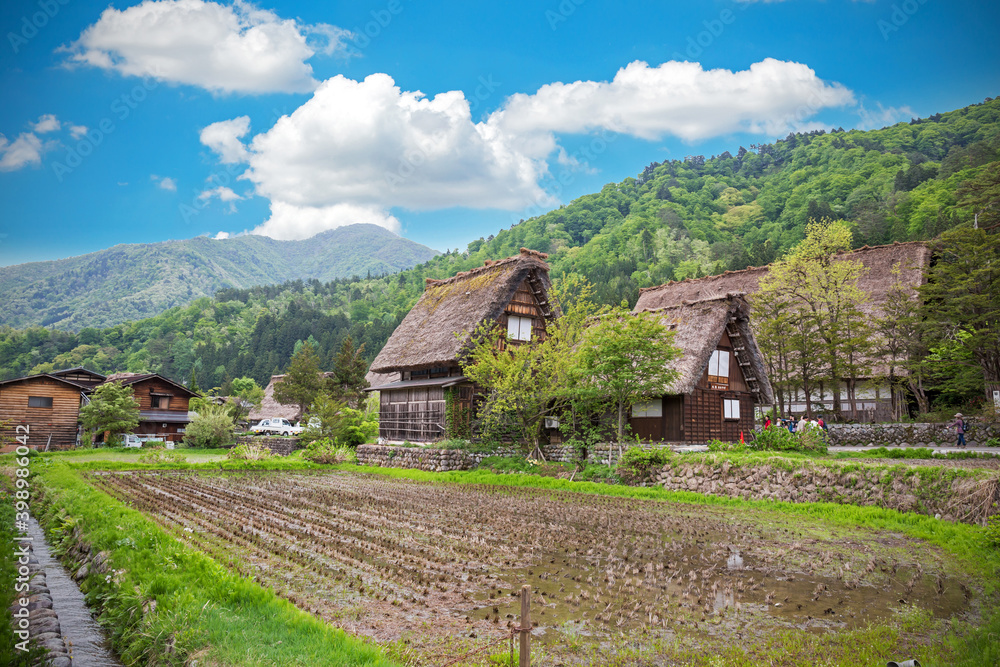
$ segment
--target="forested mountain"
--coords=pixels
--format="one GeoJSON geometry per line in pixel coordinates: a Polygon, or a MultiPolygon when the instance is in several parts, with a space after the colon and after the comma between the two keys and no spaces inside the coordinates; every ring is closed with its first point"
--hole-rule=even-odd
{"type": "Polygon", "coordinates": [[[151,318],[103,329],[89,328],[74,334],[37,327],[22,330],[0,327],[0,378],[82,364],[96,371],[151,370],[184,381],[194,372],[200,387],[218,386],[228,377],[251,375],[261,383],[287,366],[296,342],[313,336],[325,364],[329,364],[346,334],[365,346],[365,356],[371,360],[421,293],[425,277],[444,278],[492,259],[513,255],[522,246],[549,252],[554,279],[577,273],[594,284],[597,296],[603,303],[635,302],[640,287],[772,262],[801,240],[808,218],[842,218],[852,222],[855,246],[925,239],[971,219],[973,212],[961,203],[961,185],[1000,158],[1000,99],[878,130],[819,132],[790,135],[784,140],[707,158],[696,156],[649,165],[637,175],[469,245],[467,252],[450,252],[394,276],[301,282],[251,289],[227,289],[151,318]]]}
{"type": "Polygon", "coordinates": [[[93,326],[106,326],[153,316],[171,307],[182,305],[226,287],[242,288],[312,278],[324,281],[353,276],[382,275],[405,269],[435,256],[435,251],[374,225],[360,224],[338,228],[301,241],[279,241],[264,236],[246,235],[228,239],[199,238],[148,244],[123,244],[101,251],[67,259],[0,267],[0,323],[15,326],[38,325],[70,330],[93,326]]]}

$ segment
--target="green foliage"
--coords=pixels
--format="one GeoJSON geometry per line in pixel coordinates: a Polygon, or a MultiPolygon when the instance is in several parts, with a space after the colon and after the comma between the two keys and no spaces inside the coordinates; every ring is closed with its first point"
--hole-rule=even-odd
{"type": "Polygon", "coordinates": [[[194,420],[187,425],[183,442],[190,447],[213,448],[224,446],[233,440],[235,425],[228,409],[224,406],[206,405],[194,420]]]}
{"type": "Polygon", "coordinates": [[[227,454],[227,459],[233,460],[252,461],[259,461],[271,459],[273,455],[271,451],[266,447],[257,443],[251,443],[249,444],[241,444],[229,450],[227,454]]]}
{"type": "Polygon", "coordinates": [[[150,465],[171,464],[182,464],[187,462],[187,458],[182,453],[159,448],[156,448],[151,451],[145,452],[137,458],[139,463],[150,465]]]}
{"type": "Polygon", "coordinates": [[[668,448],[653,448],[631,447],[624,452],[618,463],[616,471],[618,477],[624,484],[636,484],[648,481],[652,473],[670,462],[674,453],[668,448]]]}
{"type": "Polygon", "coordinates": [[[321,392],[323,381],[320,375],[319,357],[313,344],[307,340],[294,355],[283,379],[274,385],[274,396],[276,401],[283,404],[299,406],[297,419],[301,419],[302,415],[321,392]]]}
{"type": "Polygon", "coordinates": [[[132,431],[139,425],[139,403],[134,397],[133,387],[124,385],[119,382],[109,382],[98,386],[91,395],[90,402],[80,409],[80,420],[87,431],[105,432],[109,433],[106,444],[114,446],[114,443],[119,442],[122,434],[132,431]]]}
{"type": "Polygon", "coordinates": [[[363,356],[364,344],[355,348],[352,337],[348,335],[342,342],[340,350],[334,358],[332,375],[325,381],[327,390],[334,399],[345,402],[353,408],[359,408],[363,404],[365,395],[362,390],[370,385],[365,377],[368,369],[368,364],[363,356]]]}
{"type": "Polygon", "coordinates": [[[988,545],[993,548],[1000,550],[1000,509],[996,503],[993,503],[994,514],[988,518],[984,532],[984,536],[988,545]]]}
{"type": "MultiPolygon", "coordinates": [[[[745,449],[752,451],[770,451],[793,452],[818,453],[824,454],[828,451],[824,432],[817,427],[807,427],[802,431],[791,433],[786,429],[779,426],[773,426],[756,433],[745,445],[745,449]]],[[[737,443],[724,446],[725,449],[738,450],[743,448],[737,443]]],[[[723,449],[722,443],[715,443],[718,449],[723,449]]]]}
{"type": "Polygon", "coordinates": [[[338,444],[333,440],[326,438],[313,441],[309,444],[304,451],[303,456],[306,460],[321,464],[337,464],[346,463],[357,464],[357,457],[355,449],[346,445],[338,444]]]}
{"type": "Polygon", "coordinates": [[[238,423],[245,418],[253,408],[260,406],[264,396],[264,391],[253,378],[245,377],[233,378],[230,387],[233,400],[229,405],[230,413],[234,422],[238,423]]]}
{"type": "Polygon", "coordinates": [[[321,393],[317,398],[307,414],[309,420],[319,420],[319,426],[309,425],[301,436],[304,441],[318,440],[328,440],[338,444],[352,447],[372,441],[378,436],[378,422],[376,413],[351,408],[321,393]]]}

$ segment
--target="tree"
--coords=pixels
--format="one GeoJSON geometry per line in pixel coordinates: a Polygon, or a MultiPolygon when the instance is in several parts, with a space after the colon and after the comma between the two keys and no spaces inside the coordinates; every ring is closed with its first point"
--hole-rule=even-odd
{"type": "Polygon", "coordinates": [[[626,430],[627,414],[634,404],[648,398],[662,395],[677,376],[677,372],[668,368],[669,362],[679,356],[679,351],[672,343],[673,334],[651,313],[632,314],[622,308],[604,315],[585,331],[573,368],[575,383],[596,399],[603,397],[615,408],[617,419],[617,437],[620,454],[626,430]]]}
{"type": "Polygon", "coordinates": [[[365,347],[363,343],[354,349],[353,338],[349,335],[343,340],[340,350],[334,360],[334,368],[332,374],[326,381],[328,391],[333,398],[346,403],[356,409],[361,405],[364,395],[363,389],[370,385],[365,378],[368,365],[362,355],[365,347]]]}
{"type": "Polygon", "coordinates": [[[253,408],[260,405],[264,396],[264,391],[253,378],[243,376],[230,381],[230,390],[234,399],[231,404],[230,413],[234,422],[238,422],[245,418],[253,408]]]}
{"type": "Polygon", "coordinates": [[[375,415],[361,410],[350,408],[345,404],[321,392],[310,407],[307,415],[312,423],[304,430],[302,437],[307,440],[327,439],[336,444],[354,447],[374,439],[378,433],[378,423],[375,415]]]}
{"type": "Polygon", "coordinates": [[[937,349],[952,348],[953,353],[947,355],[951,363],[962,366],[976,366],[985,380],[986,401],[993,402],[993,391],[1000,391],[1000,230],[962,227],[943,234],[935,247],[936,260],[930,268],[927,282],[919,288],[923,302],[923,320],[926,333],[938,342],[937,349]],[[954,354],[963,349],[966,355],[954,354]]]}
{"type": "Polygon", "coordinates": [[[121,435],[134,430],[139,425],[139,402],[135,399],[133,388],[117,382],[109,382],[97,386],[90,398],[90,402],[79,410],[84,429],[98,433],[105,432],[109,434],[106,444],[119,443],[121,435]]]}
{"type": "Polygon", "coordinates": [[[232,441],[235,427],[233,418],[225,406],[207,404],[199,411],[197,416],[185,429],[184,441],[187,445],[195,447],[221,447],[232,441]]]}
{"type": "Polygon", "coordinates": [[[280,403],[288,405],[294,405],[298,407],[296,417],[298,421],[311,403],[312,404],[322,387],[322,381],[319,368],[319,358],[314,346],[307,340],[293,357],[282,381],[275,384],[274,391],[274,397],[280,403]]]}

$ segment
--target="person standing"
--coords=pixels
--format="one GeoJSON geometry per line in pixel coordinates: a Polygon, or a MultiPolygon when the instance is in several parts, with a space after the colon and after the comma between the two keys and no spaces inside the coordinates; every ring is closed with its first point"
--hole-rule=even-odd
{"type": "Polygon", "coordinates": [[[961,413],[956,413],[954,422],[950,426],[956,427],[957,439],[957,447],[966,448],[966,442],[965,438],[966,426],[967,426],[961,413]]]}

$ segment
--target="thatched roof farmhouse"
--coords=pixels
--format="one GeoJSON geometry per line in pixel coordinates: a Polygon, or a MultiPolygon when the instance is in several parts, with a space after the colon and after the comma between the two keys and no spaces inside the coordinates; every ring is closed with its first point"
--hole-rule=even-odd
{"type": "Polygon", "coordinates": [[[459,360],[468,347],[473,332],[484,322],[494,322],[508,329],[512,339],[527,341],[544,335],[546,324],[555,314],[549,300],[550,282],[546,254],[523,248],[517,255],[496,261],[488,260],[484,265],[443,280],[427,279],[424,293],[404,319],[371,365],[372,386],[367,391],[380,391],[381,437],[390,440],[426,441],[439,439],[445,435],[445,389],[453,391],[461,407],[471,407],[473,387],[462,375],[459,360]]]}

